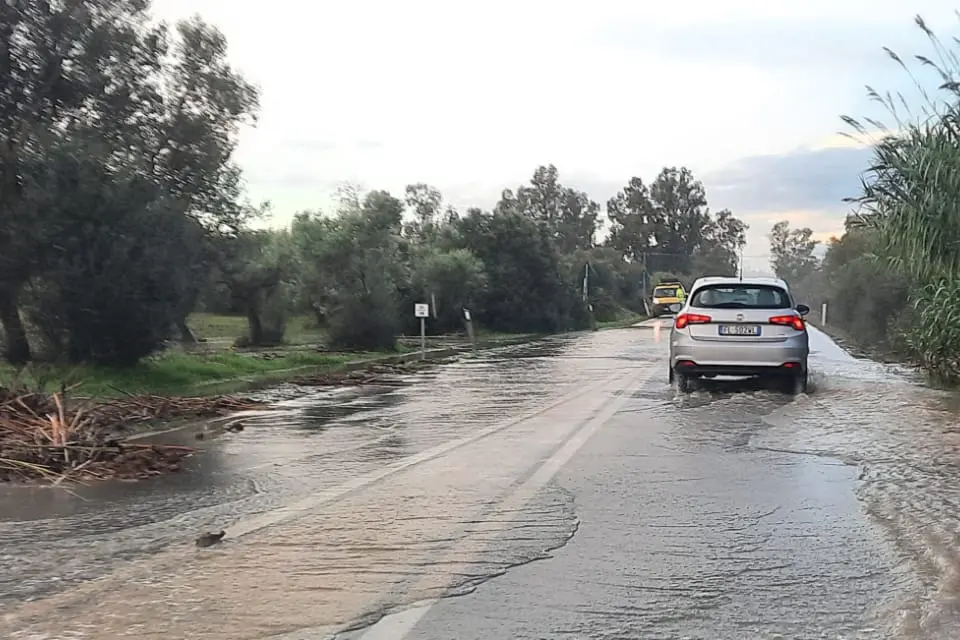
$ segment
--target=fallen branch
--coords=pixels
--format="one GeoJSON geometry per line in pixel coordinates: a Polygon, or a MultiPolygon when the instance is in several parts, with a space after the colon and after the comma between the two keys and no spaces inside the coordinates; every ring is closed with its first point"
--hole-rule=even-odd
{"type": "Polygon", "coordinates": [[[185,446],[132,443],[117,440],[115,433],[132,424],[183,417],[210,417],[258,408],[262,403],[227,396],[205,397],[170,397],[126,394],[125,397],[99,403],[88,402],[72,406],[66,398],[66,389],[50,394],[20,389],[0,388],[0,480],[51,479],[58,483],[66,479],[139,478],[177,470],[182,459],[196,450],[185,446]]]}

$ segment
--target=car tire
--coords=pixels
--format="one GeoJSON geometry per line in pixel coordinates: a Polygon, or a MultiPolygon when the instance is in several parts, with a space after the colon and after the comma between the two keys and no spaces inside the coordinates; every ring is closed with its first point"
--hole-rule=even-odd
{"type": "Polygon", "coordinates": [[[807,393],[808,383],[808,376],[807,371],[799,374],[788,376],[783,382],[785,392],[789,395],[798,395],[807,393]]]}
{"type": "Polygon", "coordinates": [[[694,384],[693,376],[680,373],[674,373],[674,383],[677,390],[681,393],[689,393],[693,390],[694,384]]]}

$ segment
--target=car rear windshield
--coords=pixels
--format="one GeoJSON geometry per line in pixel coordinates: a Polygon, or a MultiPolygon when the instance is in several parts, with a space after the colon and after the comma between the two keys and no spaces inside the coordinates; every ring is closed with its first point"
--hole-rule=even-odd
{"type": "Polygon", "coordinates": [[[676,287],[657,287],[654,291],[654,296],[659,297],[676,297],[677,291],[676,287]]]}
{"type": "Polygon", "coordinates": [[[699,289],[694,293],[691,306],[702,308],[727,309],[787,309],[792,307],[789,296],[785,290],[776,286],[743,284],[724,284],[707,286],[699,289]]]}

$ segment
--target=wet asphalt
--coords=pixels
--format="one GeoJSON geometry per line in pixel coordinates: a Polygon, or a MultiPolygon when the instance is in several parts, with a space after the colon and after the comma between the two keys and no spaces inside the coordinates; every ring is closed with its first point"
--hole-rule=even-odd
{"type": "Polygon", "coordinates": [[[653,326],[570,336],[481,355],[377,388],[305,394],[280,389],[276,408],[246,418],[247,430],[209,441],[184,474],[145,483],[78,488],[74,495],[46,489],[4,489],[0,510],[0,636],[15,638],[244,638],[441,639],[706,638],[960,638],[960,526],[955,505],[960,492],[960,440],[954,396],[923,387],[910,372],[854,358],[815,331],[811,393],[794,398],[749,383],[710,384],[689,395],[677,395],[666,382],[666,330],[653,326]],[[198,532],[221,528],[229,532],[224,543],[205,551],[192,546],[198,532]]]}
{"type": "MultiPolygon", "coordinates": [[[[836,460],[764,450],[749,446],[753,435],[764,428],[760,413],[743,404],[720,421],[714,403],[679,411],[647,407],[642,398],[625,406],[557,476],[556,483],[570,493],[580,523],[575,536],[546,560],[521,566],[466,596],[442,600],[428,610],[414,628],[402,635],[390,618],[381,623],[382,637],[430,640],[539,639],[650,639],[833,638],[876,637],[879,629],[871,615],[897,587],[891,574],[896,560],[877,529],[865,520],[854,490],[858,469],[836,460]]],[[[350,637],[381,637],[375,631],[350,637]]]]}

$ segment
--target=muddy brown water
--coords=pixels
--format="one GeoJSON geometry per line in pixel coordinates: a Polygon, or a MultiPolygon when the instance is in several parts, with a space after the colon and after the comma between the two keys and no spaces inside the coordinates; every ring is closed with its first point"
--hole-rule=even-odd
{"type": "MultiPolygon", "coordinates": [[[[851,357],[821,334],[814,335],[812,392],[796,399],[743,382],[710,384],[688,396],[677,396],[665,382],[665,331],[649,328],[598,332],[500,349],[380,386],[304,392],[280,388],[273,408],[246,416],[246,430],[204,442],[183,473],[147,482],[103,484],[64,490],[4,487],[0,493],[0,636],[16,638],[191,637],[205,640],[267,637],[306,627],[327,635],[376,620],[386,610],[471,589],[572,539],[579,523],[575,496],[554,483],[517,505],[506,498],[536,460],[542,460],[616,393],[630,392],[638,411],[680,422],[695,414],[710,424],[685,437],[705,443],[844,465],[856,471],[851,487],[858,506],[845,517],[876,530],[885,547],[871,556],[885,558],[848,588],[870,602],[870,611],[842,636],[826,612],[838,603],[792,602],[793,615],[809,617],[810,637],[959,638],[960,630],[960,433],[956,395],[926,388],[908,371],[851,357]],[[427,458],[426,454],[559,399],[568,401],[488,436],[427,458]],[[192,541],[199,532],[227,528],[226,542],[212,550],[196,551],[192,541]],[[628,389],[624,380],[638,374],[643,380],[628,389]]],[[[818,555],[835,553],[837,562],[857,562],[839,549],[861,543],[839,539],[818,542],[818,555]]],[[[750,488],[737,489],[749,501],[750,488]]]]}

